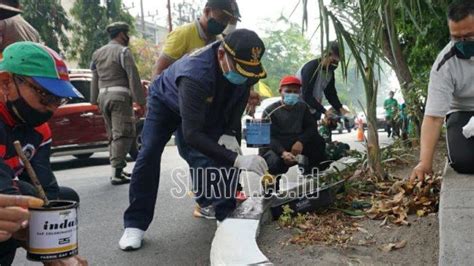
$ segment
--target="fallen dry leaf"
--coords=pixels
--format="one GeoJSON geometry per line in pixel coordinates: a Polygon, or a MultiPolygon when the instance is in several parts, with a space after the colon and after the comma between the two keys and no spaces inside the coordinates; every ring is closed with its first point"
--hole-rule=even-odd
{"type": "Polygon", "coordinates": [[[407,242],[406,240],[402,240],[402,241],[395,243],[391,243],[380,246],[379,249],[385,252],[389,252],[393,250],[404,248],[406,246],[407,242]]]}
{"type": "MultiPolygon", "coordinates": [[[[381,226],[386,225],[387,221],[399,225],[409,225],[408,218],[408,214],[412,214],[416,213],[419,217],[424,216],[437,210],[439,203],[439,193],[441,185],[441,177],[431,177],[431,178],[422,182],[420,181],[414,184],[407,180],[396,181],[385,191],[376,191],[372,199],[372,207],[366,211],[366,215],[371,219],[377,219],[384,220],[381,224],[381,226]]],[[[388,182],[380,182],[380,184],[376,184],[377,187],[384,189],[388,187],[388,182]]]]}

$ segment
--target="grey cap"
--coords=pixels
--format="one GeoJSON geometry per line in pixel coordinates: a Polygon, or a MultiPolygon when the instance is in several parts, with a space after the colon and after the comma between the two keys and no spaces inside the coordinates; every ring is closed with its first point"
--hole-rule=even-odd
{"type": "Polygon", "coordinates": [[[112,34],[120,32],[128,32],[130,27],[129,26],[126,22],[113,22],[106,27],[106,31],[110,34],[112,34]]]}

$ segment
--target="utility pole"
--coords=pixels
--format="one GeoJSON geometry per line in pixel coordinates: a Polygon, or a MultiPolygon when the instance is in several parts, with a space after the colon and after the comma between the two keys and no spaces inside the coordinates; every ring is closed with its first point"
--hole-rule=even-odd
{"type": "Polygon", "coordinates": [[[169,32],[173,31],[172,30],[172,23],[171,8],[171,0],[167,0],[168,16],[169,32]]]}
{"type": "Polygon", "coordinates": [[[145,26],[144,10],[143,4],[143,0],[140,0],[141,13],[141,17],[142,31],[143,35],[146,35],[145,26]]]}

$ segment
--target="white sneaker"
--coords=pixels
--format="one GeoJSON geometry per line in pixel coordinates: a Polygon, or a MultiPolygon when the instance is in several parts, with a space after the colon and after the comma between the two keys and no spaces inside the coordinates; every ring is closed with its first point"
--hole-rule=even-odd
{"type": "Polygon", "coordinates": [[[119,242],[119,246],[121,250],[127,251],[139,249],[141,246],[145,231],[141,230],[137,228],[125,228],[124,232],[119,242]]]}

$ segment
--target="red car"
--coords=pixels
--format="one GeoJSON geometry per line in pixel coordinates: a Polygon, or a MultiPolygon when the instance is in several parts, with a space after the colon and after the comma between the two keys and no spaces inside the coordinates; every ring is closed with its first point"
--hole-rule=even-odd
{"type": "MultiPolygon", "coordinates": [[[[66,104],[58,108],[49,122],[52,132],[52,156],[57,156],[72,155],[80,159],[85,159],[90,157],[93,153],[98,152],[108,151],[108,139],[106,131],[104,119],[97,106],[90,103],[90,86],[92,79],[92,74],[90,70],[70,70],[70,79],[72,84],[84,95],[85,99],[73,99],[66,104]]],[[[144,117],[140,117],[135,113],[137,118],[136,129],[137,135],[136,140],[132,146],[129,155],[135,160],[138,154],[141,142],[140,135],[143,127],[144,117]]],[[[148,81],[142,81],[143,89],[147,91],[149,83],[148,81]]]]}

